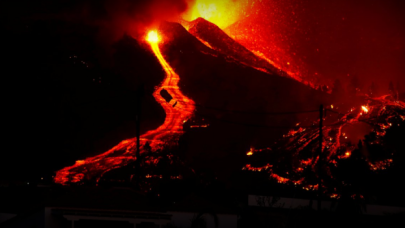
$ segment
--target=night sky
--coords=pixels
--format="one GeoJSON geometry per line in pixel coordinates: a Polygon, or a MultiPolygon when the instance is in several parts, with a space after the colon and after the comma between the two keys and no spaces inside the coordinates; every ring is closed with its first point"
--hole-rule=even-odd
{"type": "Polygon", "coordinates": [[[322,1],[318,0],[312,1],[308,0],[300,1],[287,0],[289,1],[273,1],[279,12],[275,13],[276,22],[270,24],[269,29],[275,28],[276,37],[273,39],[289,54],[297,53],[293,59],[299,59],[308,70],[310,74],[318,73],[321,78],[334,79],[339,78],[344,81],[349,77],[355,75],[365,82],[362,89],[366,89],[372,81],[379,85],[386,92],[389,80],[399,84],[403,91],[405,84],[405,64],[405,17],[403,13],[405,9],[405,2],[396,0],[361,0],[357,1],[343,0],[322,1]]]}

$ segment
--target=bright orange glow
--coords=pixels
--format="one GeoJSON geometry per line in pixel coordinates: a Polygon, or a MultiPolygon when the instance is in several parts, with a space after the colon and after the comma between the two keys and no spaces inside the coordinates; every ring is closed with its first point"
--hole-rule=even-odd
{"type": "Polygon", "coordinates": [[[85,163],[85,161],[83,160],[77,160],[76,163],[77,165],[81,165],[85,163]]]}
{"type": "Polygon", "coordinates": [[[280,183],[285,184],[290,181],[288,178],[285,178],[273,173],[271,176],[272,177],[275,179],[277,179],[277,182],[280,183]]]}
{"type": "Polygon", "coordinates": [[[183,19],[190,21],[194,20],[200,17],[205,19],[215,24],[221,28],[225,28],[230,25],[234,23],[238,20],[243,7],[247,2],[242,0],[196,0],[194,5],[190,9],[190,10],[183,15],[183,19]]]}
{"type": "Polygon", "coordinates": [[[150,31],[147,36],[146,40],[150,43],[158,43],[160,40],[160,38],[157,32],[158,31],[150,31]]]}
{"type": "Polygon", "coordinates": [[[366,113],[370,112],[369,111],[369,110],[366,106],[362,106],[362,110],[366,113]]]}
{"type": "MultiPolygon", "coordinates": [[[[283,71],[290,77],[299,82],[308,84],[310,86],[313,88],[315,88],[315,84],[311,83],[313,82],[306,81],[302,79],[302,75],[298,72],[294,72],[290,70],[288,70],[288,68],[281,65],[282,64],[277,63],[264,55],[264,54],[258,51],[256,51],[252,49],[249,50],[253,53],[257,56],[263,59],[276,68],[281,71],[283,71]]],[[[254,37],[247,36],[250,38],[248,39],[254,39],[254,37]]],[[[265,70],[261,70],[265,72],[267,71],[265,70]]],[[[290,65],[289,63],[288,66],[290,65]]],[[[249,47],[247,48],[249,49],[249,47]]]]}
{"type": "Polygon", "coordinates": [[[343,154],[345,155],[339,156],[337,157],[340,159],[346,159],[350,157],[351,155],[351,151],[347,151],[343,154]]]}
{"type": "MultiPolygon", "coordinates": [[[[147,34],[146,40],[150,45],[152,50],[161,64],[167,75],[159,87],[154,91],[153,95],[156,100],[163,108],[166,114],[165,122],[155,130],[151,130],[140,136],[141,146],[141,153],[144,153],[143,146],[148,142],[153,151],[162,146],[163,142],[169,140],[174,135],[183,133],[183,123],[189,119],[192,115],[194,110],[194,101],[183,95],[178,86],[180,78],[174,71],[164,58],[159,47],[159,43],[161,39],[159,35],[156,31],[152,31],[147,34]],[[174,98],[168,103],[160,94],[161,89],[164,89],[174,98]]],[[[63,184],[80,182],[85,178],[94,178],[98,181],[103,174],[111,170],[128,164],[136,159],[136,138],[123,140],[123,141],[108,151],[102,154],[82,160],[77,161],[74,165],[58,171],[54,179],[55,183],[63,184]]],[[[157,164],[156,159],[149,161],[144,163],[157,164]]],[[[151,178],[147,174],[146,178],[151,178]]]]}
{"type": "Polygon", "coordinates": [[[242,170],[245,170],[257,172],[261,172],[261,171],[270,169],[270,168],[274,166],[272,165],[271,165],[268,163],[267,165],[260,167],[252,167],[251,164],[246,164],[245,167],[242,168],[242,170]]]}
{"type": "Polygon", "coordinates": [[[330,199],[331,198],[339,199],[340,197],[338,194],[334,193],[330,195],[330,199]]]}

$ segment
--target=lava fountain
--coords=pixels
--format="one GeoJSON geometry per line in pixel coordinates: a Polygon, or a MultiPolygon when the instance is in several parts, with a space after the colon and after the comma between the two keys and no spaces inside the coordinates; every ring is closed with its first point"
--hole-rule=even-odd
{"type": "Polygon", "coordinates": [[[192,21],[200,17],[205,19],[215,24],[222,29],[223,29],[234,23],[239,20],[239,19],[243,13],[243,9],[247,6],[248,1],[232,0],[196,0],[193,5],[187,12],[183,14],[183,19],[188,21],[192,21]]]}
{"type": "MultiPolygon", "coordinates": [[[[146,39],[165,72],[166,76],[160,85],[156,89],[153,94],[154,98],[163,108],[166,114],[165,122],[155,130],[151,130],[140,136],[140,141],[144,144],[139,146],[141,147],[141,155],[144,151],[143,146],[148,141],[153,151],[161,147],[164,141],[168,140],[183,133],[183,125],[193,114],[195,105],[194,101],[185,96],[179,89],[178,84],[180,78],[170,66],[163,56],[158,45],[163,41],[161,37],[157,31],[150,31],[147,36],[146,39]],[[161,90],[165,90],[170,94],[172,98],[168,103],[160,94],[161,90]]],[[[113,169],[124,166],[136,160],[136,138],[132,138],[127,140],[124,140],[114,147],[103,154],[77,161],[73,166],[66,167],[58,171],[54,179],[55,183],[63,184],[80,182],[84,180],[94,180],[98,181],[105,173],[113,169]]]]}

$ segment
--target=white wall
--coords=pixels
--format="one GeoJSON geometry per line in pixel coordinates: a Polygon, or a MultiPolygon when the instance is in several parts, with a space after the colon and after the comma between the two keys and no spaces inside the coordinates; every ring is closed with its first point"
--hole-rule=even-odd
{"type": "MultiPolygon", "coordinates": [[[[310,203],[310,199],[283,198],[285,197],[276,198],[273,202],[274,197],[270,196],[266,196],[250,195],[248,197],[248,205],[251,206],[282,208],[287,209],[292,208],[309,207],[310,203]]],[[[371,215],[381,215],[392,214],[405,213],[405,208],[388,206],[376,205],[366,205],[366,209],[362,214],[371,215]]],[[[322,210],[335,211],[337,207],[338,203],[333,204],[331,201],[321,201],[321,206],[322,210]]],[[[312,209],[317,209],[317,200],[313,200],[312,205],[312,209]]]]}
{"type": "MultiPolygon", "coordinates": [[[[198,213],[182,212],[175,212],[169,211],[168,214],[172,214],[172,224],[180,228],[187,228],[191,226],[191,223],[194,218],[197,217],[198,213]]],[[[236,228],[237,226],[237,215],[225,214],[217,214],[218,220],[219,221],[218,228],[236,228]]],[[[202,217],[204,218],[207,224],[207,228],[215,228],[215,224],[214,220],[212,216],[208,214],[204,214],[202,217]]]]}

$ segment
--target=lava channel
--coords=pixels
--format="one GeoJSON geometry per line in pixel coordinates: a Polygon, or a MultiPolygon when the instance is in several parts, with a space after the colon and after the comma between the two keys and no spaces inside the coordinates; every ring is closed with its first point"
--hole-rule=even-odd
{"type": "MultiPolygon", "coordinates": [[[[151,130],[140,136],[141,146],[141,154],[145,151],[143,147],[147,141],[153,151],[159,148],[165,140],[172,139],[172,137],[183,133],[183,123],[191,117],[194,111],[195,105],[194,101],[182,94],[178,86],[180,78],[166,61],[161,52],[159,46],[161,39],[157,31],[150,31],[147,36],[146,41],[150,44],[151,48],[165,71],[166,76],[160,86],[154,91],[153,95],[156,100],[163,108],[166,114],[165,122],[155,130],[151,130]],[[173,99],[168,102],[159,94],[163,89],[167,91],[173,99]]],[[[130,139],[124,140],[114,147],[106,152],[102,154],[82,160],[78,160],[75,164],[57,171],[54,181],[59,184],[65,185],[69,183],[76,183],[85,180],[95,179],[97,182],[107,171],[124,166],[136,160],[136,137],[130,139]]]]}

